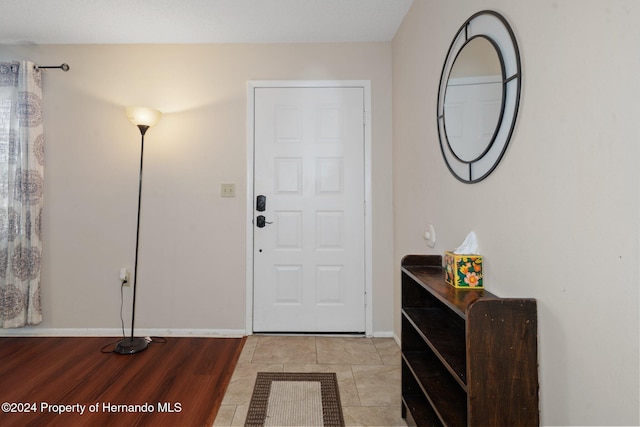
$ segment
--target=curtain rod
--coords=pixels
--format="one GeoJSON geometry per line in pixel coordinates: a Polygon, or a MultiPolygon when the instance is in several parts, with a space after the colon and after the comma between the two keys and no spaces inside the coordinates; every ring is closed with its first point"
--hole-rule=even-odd
{"type": "Polygon", "coordinates": [[[70,68],[68,64],[66,63],[64,63],[58,66],[44,66],[36,65],[35,68],[38,69],[61,69],[66,72],[69,71],[70,68]]]}

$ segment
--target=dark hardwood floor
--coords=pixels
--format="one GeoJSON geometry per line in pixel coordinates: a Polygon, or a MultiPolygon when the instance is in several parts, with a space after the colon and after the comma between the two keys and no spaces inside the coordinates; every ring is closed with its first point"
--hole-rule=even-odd
{"type": "MultiPolygon", "coordinates": [[[[166,343],[151,343],[145,351],[133,355],[103,354],[100,348],[119,339],[102,337],[62,338],[1,337],[0,345],[0,426],[145,426],[211,426],[214,420],[244,343],[244,338],[168,338],[166,343]]],[[[104,351],[114,348],[109,345],[104,351]]]]}

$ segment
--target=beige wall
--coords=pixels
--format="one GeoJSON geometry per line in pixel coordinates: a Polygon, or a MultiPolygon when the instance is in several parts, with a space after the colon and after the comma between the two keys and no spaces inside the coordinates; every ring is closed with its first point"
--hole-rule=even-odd
{"type": "MultiPolygon", "coordinates": [[[[45,134],[46,138],[43,291],[44,322],[36,329],[119,329],[120,321],[119,269],[123,266],[133,269],[140,140],[140,133],[124,116],[123,106],[140,105],[157,108],[165,113],[160,123],[145,136],[144,180],[136,328],[238,332],[245,331],[245,264],[247,80],[290,79],[313,80],[371,80],[372,91],[373,223],[373,269],[374,333],[389,335],[393,329],[392,203],[391,190],[391,43],[341,44],[221,45],[141,45],[0,46],[0,60],[27,58],[41,64],[69,63],[71,71],[49,70],[44,75],[45,134]],[[220,198],[220,183],[236,183],[236,198],[220,198]]],[[[125,322],[129,325],[130,301],[131,287],[125,291],[125,322]]]]}
{"type": "Polygon", "coordinates": [[[70,63],[71,72],[47,71],[44,79],[46,148],[45,249],[43,275],[44,323],[38,329],[119,329],[119,267],[132,268],[140,133],[125,119],[122,107],[136,103],[164,110],[162,122],[147,133],[139,302],[136,324],[143,328],[237,331],[245,329],[246,80],[255,79],[371,79],[373,103],[374,331],[399,331],[399,258],[408,253],[440,253],[457,245],[472,228],[478,234],[486,262],[487,288],[500,295],[538,298],[542,423],[547,424],[638,424],[639,200],[637,95],[640,58],[638,52],[640,3],[633,1],[572,0],[465,0],[417,0],[392,44],[117,46],[0,46],[0,60],[28,58],[43,64],[70,63]],[[521,49],[524,75],[522,104],[512,143],[496,172],[480,184],[464,185],[448,174],[438,147],[435,112],[440,67],[453,36],[465,18],[485,7],[502,12],[514,28],[521,49]],[[439,241],[433,250],[427,247],[421,235],[429,222],[435,225],[439,241]],[[223,181],[237,184],[237,198],[221,200],[218,187],[223,181]]]}
{"type": "MultiPolygon", "coordinates": [[[[634,0],[623,1],[527,0],[479,1],[415,0],[393,43],[393,79],[394,229],[396,276],[396,308],[399,302],[398,262],[407,253],[439,253],[456,247],[471,229],[477,233],[486,262],[486,287],[504,297],[535,297],[538,302],[542,424],[548,425],[637,425],[639,421],[639,282],[638,278],[639,238],[638,146],[640,142],[638,107],[640,60],[638,52],[640,3],[634,0]],[[500,166],[484,181],[473,186],[460,183],[447,171],[437,142],[436,103],[441,67],[450,43],[459,26],[474,13],[485,8],[500,11],[512,25],[521,50],[523,71],[523,96],[514,137],[500,166]],[[422,235],[428,223],[434,223],[438,239],[435,249],[427,247],[422,235]]],[[[399,319],[396,315],[395,333],[399,333],[399,319]]]]}

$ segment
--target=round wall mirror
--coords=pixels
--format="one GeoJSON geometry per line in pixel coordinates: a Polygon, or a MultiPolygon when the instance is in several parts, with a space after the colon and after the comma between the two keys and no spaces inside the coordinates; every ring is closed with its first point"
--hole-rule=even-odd
{"type": "Polygon", "coordinates": [[[515,125],[521,89],[521,70],[519,52],[513,32],[503,17],[494,11],[483,11],[475,14],[465,22],[453,39],[442,72],[438,96],[437,112],[439,140],[444,159],[451,173],[462,182],[469,183],[479,182],[492,172],[503,157],[515,125]]]}

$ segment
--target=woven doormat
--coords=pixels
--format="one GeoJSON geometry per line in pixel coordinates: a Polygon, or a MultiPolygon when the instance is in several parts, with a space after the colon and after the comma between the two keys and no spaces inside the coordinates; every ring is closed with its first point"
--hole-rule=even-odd
{"type": "Polygon", "coordinates": [[[270,426],[321,426],[342,427],[344,424],[337,382],[336,373],[286,373],[258,372],[245,424],[247,427],[270,426]]]}

